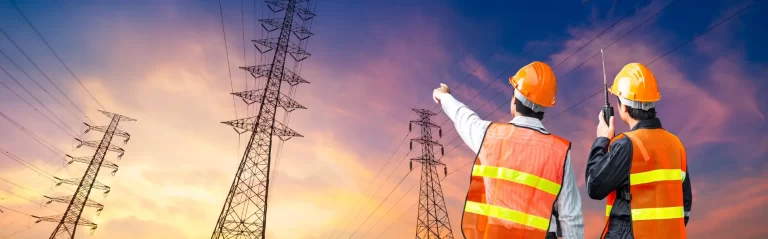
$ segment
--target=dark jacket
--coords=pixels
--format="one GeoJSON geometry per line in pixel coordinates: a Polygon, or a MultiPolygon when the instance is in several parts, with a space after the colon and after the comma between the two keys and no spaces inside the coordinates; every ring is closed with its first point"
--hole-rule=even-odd
{"type": "MultiPolygon", "coordinates": [[[[594,142],[591,148],[586,169],[586,185],[589,197],[595,200],[603,200],[613,191],[618,190],[617,197],[614,203],[608,222],[610,226],[606,239],[632,239],[633,237],[630,213],[630,206],[629,202],[624,195],[628,195],[629,191],[629,178],[633,151],[632,142],[628,137],[624,137],[611,144],[610,139],[603,137],[599,137],[594,142]],[[610,145],[610,153],[606,154],[610,145]]],[[[684,220],[686,225],[688,221],[692,203],[692,197],[690,177],[691,173],[686,167],[686,176],[682,185],[685,216],[684,220]]],[[[651,129],[662,128],[661,121],[657,118],[647,120],[643,120],[630,130],[643,129],[651,129]]]]}

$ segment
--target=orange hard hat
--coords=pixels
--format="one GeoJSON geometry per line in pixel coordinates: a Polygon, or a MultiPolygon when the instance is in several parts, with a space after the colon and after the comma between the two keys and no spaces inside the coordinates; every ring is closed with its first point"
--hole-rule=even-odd
{"type": "Polygon", "coordinates": [[[550,67],[545,62],[535,61],[520,69],[514,76],[510,77],[509,82],[519,93],[532,102],[543,107],[551,107],[555,105],[556,101],[556,95],[557,87],[555,74],[550,67]]]}
{"type": "Polygon", "coordinates": [[[609,91],[613,94],[631,101],[642,102],[654,102],[660,100],[661,96],[658,87],[657,80],[651,71],[645,65],[638,63],[631,63],[626,65],[625,65],[617,75],[609,91]]]}

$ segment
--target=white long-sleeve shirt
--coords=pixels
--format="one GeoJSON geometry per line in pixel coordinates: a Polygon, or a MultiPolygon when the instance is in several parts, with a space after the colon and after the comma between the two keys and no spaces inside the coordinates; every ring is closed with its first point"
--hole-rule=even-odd
{"type": "MultiPolygon", "coordinates": [[[[565,239],[584,239],[584,230],[582,209],[582,205],[571,164],[570,148],[566,156],[564,179],[561,191],[556,200],[554,210],[558,213],[558,217],[552,215],[549,231],[554,232],[557,230],[557,221],[560,222],[562,237],[565,239]]],[[[477,154],[483,141],[486,130],[492,122],[481,119],[475,112],[449,94],[441,94],[440,99],[443,111],[455,123],[455,128],[462,139],[470,148],[474,152],[477,154]]],[[[519,116],[512,119],[511,123],[532,128],[543,133],[548,133],[539,119],[528,117],[519,116]]],[[[486,159],[480,158],[481,162],[486,159]]]]}

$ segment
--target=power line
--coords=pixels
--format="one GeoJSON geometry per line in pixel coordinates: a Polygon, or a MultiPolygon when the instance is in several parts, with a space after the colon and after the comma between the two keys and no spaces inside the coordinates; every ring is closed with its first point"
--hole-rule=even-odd
{"type": "MultiPolygon", "coordinates": [[[[61,130],[66,133],[72,135],[71,132],[68,131],[62,127],[62,126],[55,122],[50,117],[46,115],[35,107],[29,102],[20,95],[14,90],[10,87],[1,81],[0,80],[0,85],[1,85],[13,93],[17,98],[21,99],[21,100],[35,111],[45,118],[50,122],[56,126],[61,130]]],[[[8,74],[8,76],[12,77],[7,71],[4,73],[8,74]]],[[[0,67],[1,70],[2,68],[5,72],[4,68],[0,67]]]]}
{"type": "MultiPolygon", "coordinates": [[[[552,29],[547,35],[544,39],[539,40],[535,45],[524,53],[523,57],[533,50],[534,49],[542,42],[548,38],[554,31],[554,29],[552,29]]],[[[463,80],[458,84],[460,85],[470,76],[474,73],[474,71],[482,65],[482,61],[481,63],[477,65],[473,71],[463,80]]],[[[580,7],[575,11],[573,12],[577,12],[586,5],[589,1],[585,1],[587,2],[582,3],[580,7]]],[[[502,75],[512,68],[510,67],[503,72],[502,71],[502,75]]],[[[492,81],[486,85],[486,88],[492,84],[494,82],[492,81]]],[[[487,57],[484,61],[488,59],[489,58],[494,54],[492,53],[491,53],[488,58],[487,57]]],[[[474,96],[477,97],[477,96],[479,93],[478,94],[474,96]]],[[[436,105],[433,109],[437,107],[436,105]]],[[[501,77],[501,75],[498,77],[497,78],[501,77]]],[[[442,111],[442,110],[443,109],[439,110],[442,111]]],[[[379,206],[381,205],[380,203],[379,206]]],[[[443,123],[445,123],[444,121],[443,123]]],[[[395,190],[394,188],[393,190],[395,190]]],[[[495,96],[494,97],[495,99],[495,96]]],[[[473,98],[474,100],[474,97],[473,98]]],[[[442,127],[442,124],[441,125],[442,127]]],[[[406,136],[407,138],[407,135],[406,136]]],[[[455,139],[454,140],[455,142],[455,139]]],[[[383,204],[383,201],[382,202],[383,204]]]]}
{"type": "MultiPolygon", "coordinates": [[[[399,216],[398,216],[396,220],[387,227],[377,238],[379,238],[401,219],[405,217],[405,214],[411,210],[414,206],[418,204],[418,202],[414,203],[404,212],[399,216]]],[[[447,175],[440,180],[441,182],[449,175],[450,175],[455,172],[459,170],[458,169],[446,174],[447,175]]],[[[397,205],[397,201],[392,207],[393,208],[397,205]]],[[[387,214],[383,215],[386,216],[386,215],[387,214]]]]}
{"type": "MultiPolygon", "coordinates": [[[[0,117],[4,118],[6,120],[32,138],[41,145],[48,149],[51,152],[55,155],[59,155],[60,156],[66,154],[51,144],[35,134],[19,124],[19,123],[15,121],[0,111],[0,117]]],[[[66,162],[66,160],[62,159],[62,160],[66,162]]]]}
{"type": "MultiPolygon", "coordinates": [[[[643,25],[663,11],[677,0],[672,0],[663,8],[648,18],[620,37],[615,40],[604,48],[605,49],[609,48],[614,44],[628,35],[633,32],[641,26],[643,25]]],[[[582,66],[587,62],[597,56],[597,53],[596,53],[586,60],[577,66],[573,68],[568,72],[559,78],[563,79],[576,69],[582,66]]],[[[511,102],[511,98],[503,104],[498,107],[492,112],[486,116],[486,117],[491,115],[497,111],[503,106],[511,102]]],[[[588,42],[592,42],[595,39],[601,35],[606,32],[604,30],[602,33],[593,38],[588,42]]],[[[483,104],[483,106],[492,100],[497,96],[494,96],[483,104]]],[[[609,28],[613,26],[620,21],[624,19],[622,18],[609,27],[609,28]]],[[[449,119],[440,124],[442,125],[446,123],[449,119]]],[[[460,138],[457,136],[452,142],[460,138]]],[[[497,93],[497,95],[504,91],[502,90],[497,93]]],[[[558,115],[563,113],[561,111],[558,115]]],[[[559,63],[565,62],[564,60],[559,63]]],[[[636,8],[640,6],[640,3],[636,8]]]]}
{"type": "MultiPolygon", "coordinates": [[[[65,122],[53,112],[41,101],[33,94],[22,84],[14,77],[0,64],[0,69],[6,73],[9,77],[11,79],[18,85],[37,102],[45,109],[46,109],[48,113],[54,116],[63,126],[67,126],[66,122],[65,122]]],[[[8,56],[5,52],[0,49],[0,54],[4,56],[8,60],[18,69],[24,74],[31,79],[31,77],[8,56]]],[[[76,131],[70,127],[68,127],[72,132],[76,131]]],[[[74,136],[73,134],[70,135],[74,136]]]]}
{"type": "MultiPolygon", "coordinates": [[[[371,201],[378,193],[382,187],[378,187],[377,189],[372,195],[366,202],[362,208],[352,217],[351,217],[349,222],[345,223],[345,226],[344,226],[340,228],[344,228],[351,224],[354,220],[367,206],[371,201]]],[[[396,170],[402,163],[407,158],[411,151],[409,151],[399,162],[393,169],[386,179],[382,181],[382,185],[383,187],[383,183],[387,181],[393,174],[396,170]]],[[[339,237],[344,234],[343,230],[339,235],[339,237]]],[[[333,237],[328,237],[331,238],[333,237]]]]}
{"type": "MultiPolygon", "coordinates": [[[[240,0],[241,16],[242,39],[243,53],[244,65],[247,66],[246,46],[245,33],[244,13],[243,0],[240,0]]],[[[246,90],[248,89],[248,76],[247,78],[248,72],[244,70],[244,78],[246,90]]]]}
{"type": "Polygon", "coordinates": [[[12,44],[37,70],[63,97],[77,110],[87,119],[92,122],[88,116],[64,93],[51,79],[29,56],[1,27],[0,31],[12,44]]]}
{"type": "Polygon", "coordinates": [[[644,0],[634,7],[632,11],[629,11],[618,20],[611,25],[605,29],[595,37],[583,45],[578,49],[572,53],[567,57],[555,66],[553,69],[556,68],[563,63],[569,59],[574,55],[580,51],[585,47],[595,40],[601,36],[610,29],[617,24],[627,17],[630,13],[634,12],[644,3],[648,1],[649,0],[644,0]]]}
{"type": "Polygon", "coordinates": [[[80,120],[80,119],[70,108],[65,106],[59,99],[55,97],[47,90],[36,80],[30,76],[28,72],[27,72],[21,67],[11,58],[1,50],[0,49],[0,53],[13,65],[37,86],[49,96],[56,102],[60,105],[75,118],[75,119],[80,120]]]}
{"type": "MultiPolygon", "coordinates": [[[[553,70],[555,69],[572,56],[588,45],[593,41],[601,36],[610,29],[614,26],[620,22],[631,13],[636,11],[640,6],[648,0],[644,0],[644,1],[637,5],[631,10],[626,13],[621,18],[605,29],[599,34],[594,37],[589,41],[583,45],[576,51],[572,53],[565,59],[561,61],[554,67],[553,66],[553,70]]],[[[496,80],[489,82],[484,89],[479,92],[469,101],[467,103],[471,102],[473,100],[478,96],[494,82],[496,80]]],[[[515,65],[513,64],[503,72],[495,79],[497,80],[500,78],[515,65]]],[[[447,119],[441,123],[440,126],[444,125],[444,124],[450,120],[451,119],[447,119]]],[[[579,10],[583,7],[586,2],[579,8],[579,10]]],[[[504,91],[502,90],[497,93],[497,95],[504,91]]],[[[582,28],[579,32],[579,34],[583,30],[582,28]]],[[[521,57],[518,61],[523,59],[521,57]]],[[[561,76],[562,79],[565,76],[561,76]]],[[[492,100],[493,99],[489,99],[488,101],[492,100]]],[[[582,65],[578,66],[577,67],[577,68],[581,66],[582,65]]],[[[634,29],[631,31],[630,32],[634,31],[634,29]]],[[[576,34],[573,35],[578,35],[578,33],[576,34]]],[[[512,100],[510,98],[510,100],[508,102],[512,100]]],[[[675,0],[671,1],[674,2],[675,0]]],[[[583,65],[586,61],[582,64],[583,65]]],[[[496,96],[492,97],[495,98],[496,96]]]]}
{"type": "MultiPolygon", "coordinates": [[[[364,191],[363,195],[367,194],[367,192],[383,170],[385,169],[389,162],[396,153],[398,148],[399,149],[410,134],[410,131],[409,133],[405,135],[395,150],[390,156],[382,167],[376,175],[368,185],[364,191]]],[[[346,215],[342,218],[341,222],[345,222],[349,215],[350,210],[354,210],[360,201],[356,201],[354,205],[347,210],[348,211],[343,214],[346,215]]],[[[329,238],[333,238],[333,237],[336,233],[336,232],[341,227],[337,226],[334,231],[329,237],[329,238]]],[[[343,224],[347,224],[349,223],[345,223],[343,224]]]]}
{"type": "MultiPolygon", "coordinates": [[[[276,185],[276,180],[279,174],[277,173],[279,169],[281,159],[281,155],[284,145],[284,141],[279,141],[275,158],[275,167],[274,172],[270,180],[272,185],[276,185]]],[[[300,75],[303,68],[303,61],[299,61],[294,66],[294,72],[300,75]]],[[[309,31],[311,31],[314,20],[314,18],[307,21],[302,22],[302,26],[306,28],[309,31]]],[[[283,123],[287,125],[290,121],[291,112],[285,112],[283,116],[283,123]]],[[[293,99],[296,94],[296,86],[290,86],[288,96],[293,99]]],[[[299,45],[306,50],[308,49],[308,38],[300,41],[299,45]]],[[[319,0],[314,0],[315,5],[312,10],[312,12],[316,12],[316,8],[319,0]]],[[[309,0],[307,7],[311,7],[311,3],[309,0]]],[[[274,186],[269,189],[275,188],[274,186]]]]}
{"type": "Polygon", "coordinates": [[[399,186],[409,175],[411,171],[409,171],[398,183],[393,189],[390,193],[388,193],[386,197],[382,200],[382,202],[377,205],[377,206],[366,218],[353,232],[350,236],[349,238],[352,238],[355,234],[368,220],[391,195],[399,186]]]}
{"type": "MultiPolygon", "coordinates": [[[[222,3],[221,0],[219,0],[219,5],[222,28],[225,50],[227,61],[227,67],[229,75],[230,85],[231,89],[231,93],[234,93],[234,90],[232,78],[230,62],[229,58],[227,42],[226,38],[226,34],[224,20],[222,3]]],[[[235,95],[232,94],[233,109],[234,109],[235,118],[239,118],[237,116],[237,110],[235,100],[235,95]]],[[[238,152],[239,150],[239,145],[238,147],[238,152]]]]}
{"type": "MultiPolygon", "coordinates": [[[[510,100],[496,108],[496,110],[495,110],[486,116],[486,117],[491,115],[494,113],[503,106],[507,104],[505,103],[511,102],[511,98],[510,100]]],[[[483,106],[489,102],[502,92],[503,91],[499,91],[496,95],[487,101],[486,102],[483,106]]],[[[510,67],[509,67],[498,77],[496,78],[499,78],[510,69],[512,68],[510,67]]],[[[449,145],[458,139],[460,137],[456,136],[448,145],[449,145]]],[[[608,29],[613,26],[617,23],[623,19],[624,18],[621,18],[615,23],[608,28],[608,29]]],[[[595,39],[604,33],[606,31],[603,31],[603,32],[594,38],[593,37],[593,41],[595,39]]],[[[448,152],[449,153],[459,146],[457,145],[448,152]]],[[[447,122],[449,120],[447,120],[440,124],[440,126],[441,126],[447,122]]],[[[493,81],[487,84],[486,88],[491,85],[493,81]]],[[[579,9],[585,5],[587,3],[586,2],[582,4],[582,5],[579,9]]],[[[537,46],[539,45],[537,43],[537,45],[530,49],[529,50],[528,52],[537,46]]],[[[474,98],[473,96],[473,99],[482,92],[481,90],[474,98]]],[[[468,164],[461,167],[461,168],[465,167],[470,164],[468,164]]],[[[451,172],[452,173],[456,172],[458,169],[451,172]]],[[[635,9],[640,6],[641,5],[639,5],[635,7],[635,9]]],[[[444,155],[440,157],[442,158],[446,155],[444,155]]],[[[485,89],[484,87],[483,91],[485,89]]],[[[561,63],[563,62],[562,60],[561,63]]]]}
{"type": "Polygon", "coordinates": [[[413,187],[414,189],[416,185],[419,185],[419,183],[414,183],[395,203],[389,208],[385,214],[381,217],[367,230],[365,234],[362,235],[362,238],[366,238],[366,235],[372,230],[373,230],[378,223],[389,214],[396,205],[409,194],[409,192],[413,190],[413,187]]]}
{"type": "MultiPolygon", "coordinates": [[[[477,69],[494,55],[495,51],[492,51],[483,61],[479,62],[473,70],[465,76],[463,80],[458,84],[456,88],[457,88],[463,84],[477,69]]],[[[370,183],[366,188],[364,194],[367,193],[367,189],[375,182],[381,172],[388,164],[392,156],[390,156],[390,157],[385,163],[382,167],[377,175],[370,183]]],[[[403,141],[407,138],[410,133],[410,131],[408,134],[403,137],[403,140],[393,153],[393,155],[396,153],[403,141]]],[[[345,213],[342,222],[346,220],[348,213],[345,213]]],[[[336,233],[338,226],[331,235],[331,237],[336,234],[336,233]]],[[[582,4],[582,7],[588,2],[592,0],[588,0],[582,4]]],[[[357,204],[357,203],[351,208],[349,209],[354,209],[354,208],[357,204]]],[[[434,109],[433,110],[437,107],[436,106],[432,108],[434,109]]],[[[519,26],[523,26],[522,24],[519,26]]],[[[415,106],[411,108],[415,108],[415,106]]]]}
{"type": "MultiPolygon", "coordinates": [[[[4,206],[0,206],[0,209],[4,209],[9,211],[16,212],[16,213],[32,217],[32,215],[10,208],[4,206]]],[[[4,211],[5,210],[0,210],[0,211],[4,211]]]]}
{"type": "MultiPolygon", "coordinates": [[[[380,170],[374,178],[369,184],[364,191],[364,194],[366,194],[368,190],[376,180],[378,176],[386,167],[389,163],[391,159],[394,155],[399,149],[402,145],[405,140],[410,134],[410,132],[403,137],[400,143],[395,149],[391,156],[387,160],[384,165],[380,168],[380,170]]],[[[474,68],[472,72],[471,72],[460,82],[459,86],[467,80],[483,63],[492,57],[495,52],[491,52],[487,57],[474,68]]],[[[358,205],[359,201],[357,201],[351,208],[344,213],[344,216],[341,221],[346,221],[347,216],[349,216],[349,210],[353,209],[358,205]]],[[[334,230],[330,237],[334,236],[340,227],[337,226],[334,230]]],[[[415,106],[411,108],[413,108],[417,105],[413,105],[415,106]]]]}
{"type": "Polygon", "coordinates": [[[386,232],[401,219],[404,218],[408,211],[409,212],[411,209],[419,203],[415,203],[413,204],[412,204],[408,210],[407,210],[402,214],[391,224],[383,231],[382,232],[377,238],[380,238],[386,232]]]}
{"type": "MultiPolygon", "coordinates": [[[[539,40],[535,43],[533,47],[529,48],[518,60],[513,63],[507,68],[498,76],[493,80],[486,84],[487,85],[466,103],[468,103],[475,99],[478,96],[486,89],[505,74],[515,65],[519,62],[533,50],[537,48],[541,43],[547,39],[553,34],[556,27],[553,27],[544,38],[539,40]]],[[[586,4],[593,0],[587,0],[580,5],[580,7],[573,11],[574,14],[579,12],[586,4]]],[[[582,29],[574,35],[578,35],[584,29],[582,29]]],[[[441,108],[437,113],[443,112],[441,108]]],[[[433,110],[439,106],[435,105],[433,109],[433,110]]],[[[440,124],[442,126],[447,120],[440,124]]]]}
{"type": "MultiPolygon", "coordinates": [[[[486,58],[485,58],[480,62],[479,62],[473,70],[465,77],[459,83],[454,89],[455,91],[459,87],[468,79],[474,74],[477,69],[478,69],[496,53],[496,51],[491,51],[486,58]]],[[[431,109],[433,110],[437,108],[437,106],[435,106],[431,109]]]]}
{"type": "Polygon", "coordinates": [[[14,7],[17,11],[22,17],[25,21],[34,31],[48,48],[66,69],[70,74],[77,82],[87,93],[99,106],[103,111],[104,109],[103,105],[91,94],[91,93],[82,83],[81,81],[69,67],[54,50],[50,45],[31,22],[16,4],[14,0],[9,0],[14,7]]]}
{"type": "Polygon", "coordinates": [[[0,188],[0,190],[4,191],[12,195],[25,200],[30,202],[34,204],[35,202],[32,200],[28,198],[15,193],[11,191],[6,189],[0,188]]]}
{"type": "MultiPolygon", "coordinates": [[[[657,58],[647,64],[649,66],[661,59],[665,57],[670,53],[677,50],[681,47],[691,42],[707,33],[717,27],[726,22],[730,20],[734,17],[741,14],[741,13],[750,8],[756,3],[761,0],[756,0],[740,10],[721,21],[713,25],[701,33],[681,44],[668,51],[664,54],[657,58]]],[[[556,115],[548,120],[544,121],[545,123],[556,118],[563,113],[569,110],[602,92],[602,88],[601,90],[594,94],[590,96],[571,106],[565,110],[560,112],[556,115]]],[[[474,163],[474,160],[452,171],[446,175],[443,179],[447,178],[447,176],[452,174],[474,163]]],[[[401,218],[404,216],[400,216],[397,221],[393,222],[384,232],[385,232],[401,218]]],[[[406,212],[410,211],[416,203],[414,203],[406,212]]]]}
{"type": "MultiPolygon", "coordinates": [[[[486,60],[490,59],[491,55],[492,57],[494,53],[493,51],[489,56],[477,65],[459,84],[459,86],[467,80],[486,60]]],[[[366,192],[363,194],[367,193],[367,189],[374,183],[380,173],[388,164],[391,158],[391,155],[390,157],[382,167],[377,175],[366,188],[366,192]]],[[[536,48],[540,43],[551,35],[554,30],[553,28],[545,38],[541,40],[532,48],[528,50],[529,51],[525,53],[527,56],[527,53],[536,48]]],[[[592,0],[589,0],[583,3],[582,3],[580,7],[575,11],[573,12],[578,12],[587,3],[591,1],[592,0]]],[[[338,225],[337,228],[332,232],[331,237],[335,235],[338,230],[338,225]]],[[[393,153],[393,156],[396,153],[402,143],[402,141],[398,147],[397,147],[393,153]]],[[[345,215],[342,220],[342,223],[347,218],[348,214],[346,212],[345,215]]],[[[404,139],[411,133],[409,132],[403,139],[404,142],[404,139]]],[[[354,209],[354,208],[357,204],[357,202],[356,201],[355,206],[349,209],[354,209]]],[[[486,86],[486,89],[488,85],[489,87],[492,82],[488,82],[490,83],[486,86]]],[[[504,72],[508,71],[511,67],[504,71],[504,72]]],[[[501,77],[501,75],[498,77],[497,78],[501,77]]],[[[504,74],[503,72],[502,75],[504,74]]],[[[370,198],[369,201],[370,203],[370,198]]]]}
{"type": "Polygon", "coordinates": [[[294,24],[314,18],[315,14],[309,9],[303,6],[297,6],[297,0],[290,0],[286,2],[267,1],[273,11],[285,11],[285,16],[281,19],[265,19],[263,23],[272,26],[274,30],[280,29],[279,38],[258,39],[253,41],[255,47],[262,53],[274,50],[274,56],[271,64],[245,67],[240,68],[249,71],[254,78],[267,77],[266,89],[234,93],[245,100],[246,104],[259,103],[258,116],[228,121],[223,123],[233,126],[238,133],[251,132],[247,147],[234,178],[213,233],[212,238],[229,237],[264,237],[266,232],[271,160],[272,136],[278,136],[283,140],[303,136],[275,120],[278,105],[286,111],[307,108],[280,93],[282,82],[286,82],[292,85],[309,82],[287,68],[286,61],[289,54],[298,63],[311,55],[291,42],[291,32],[299,39],[307,39],[313,34],[294,24]]]}
{"type": "Polygon", "coordinates": [[[44,194],[38,192],[25,187],[18,184],[14,182],[8,180],[1,177],[0,176],[0,180],[5,181],[5,182],[15,186],[23,189],[29,192],[37,194],[41,196],[44,196],[44,194]]]}
{"type": "Polygon", "coordinates": [[[42,176],[49,180],[53,182],[57,182],[59,181],[55,180],[55,176],[52,175],[39,168],[38,168],[25,160],[7,151],[1,147],[0,148],[0,152],[13,160],[16,161],[26,167],[31,169],[42,176]]]}

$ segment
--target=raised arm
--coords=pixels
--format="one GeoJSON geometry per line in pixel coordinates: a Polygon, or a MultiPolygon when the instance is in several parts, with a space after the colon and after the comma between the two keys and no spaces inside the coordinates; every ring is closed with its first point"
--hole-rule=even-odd
{"type": "Polygon", "coordinates": [[[435,96],[439,98],[444,113],[453,121],[456,130],[461,138],[470,148],[473,152],[477,153],[482,143],[486,131],[491,122],[491,121],[482,120],[476,113],[460,102],[448,93],[441,93],[435,96]]]}
{"type": "Polygon", "coordinates": [[[609,194],[621,186],[628,184],[631,165],[632,149],[632,145],[630,140],[622,135],[616,137],[624,137],[610,144],[610,139],[603,137],[597,138],[593,144],[588,159],[585,176],[586,176],[586,184],[587,192],[590,198],[596,200],[602,200],[609,194]]]}

